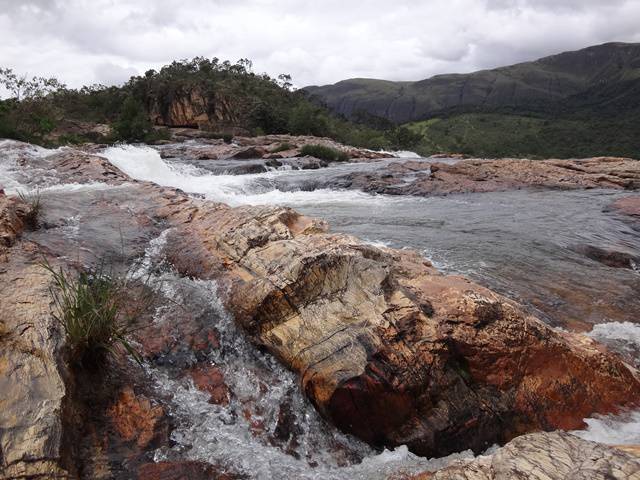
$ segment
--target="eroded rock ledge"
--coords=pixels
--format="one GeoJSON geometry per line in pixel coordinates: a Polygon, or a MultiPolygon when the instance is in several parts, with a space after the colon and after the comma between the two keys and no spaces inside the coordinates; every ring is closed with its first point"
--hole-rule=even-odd
{"type": "Polygon", "coordinates": [[[511,159],[487,160],[462,160],[453,164],[438,162],[433,163],[410,161],[394,163],[377,173],[354,173],[343,180],[344,185],[366,191],[389,194],[434,195],[514,190],[524,188],[578,189],[595,188],[607,188],[635,190],[640,188],[640,161],[624,158],[601,157],[581,160],[533,160],[511,159]]]}

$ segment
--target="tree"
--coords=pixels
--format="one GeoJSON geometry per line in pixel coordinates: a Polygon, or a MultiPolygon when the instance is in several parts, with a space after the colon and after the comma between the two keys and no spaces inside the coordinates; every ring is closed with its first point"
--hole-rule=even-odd
{"type": "Polygon", "coordinates": [[[4,69],[0,68],[0,86],[4,87],[11,95],[12,98],[19,102],[25,100],[35,100],[44,98],[49,94],[59,90],[65,88],[65,85],[61,83],[55,78],[33,77],[29,79],[25,76],[18,76],[10,69],[4,69]]]}
{"type": "Polygon", "coordinates": [[[142,103],[132,96],[128,96],[125,100],[122,106],[118,120],[113,125],[114,130],[118,139],[125,141],[144,141],[153,130],[153,128],[142,103]]]}

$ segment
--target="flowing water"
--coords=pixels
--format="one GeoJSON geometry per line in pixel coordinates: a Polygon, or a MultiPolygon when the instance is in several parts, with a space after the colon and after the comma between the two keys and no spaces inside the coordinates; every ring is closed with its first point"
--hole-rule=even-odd
{"type": "MultiPolygon", "coordinates": [[[[377,195],[339,188],[343,175],[356,171],[374,171],[395,160],[335,165],[319,170],[271,169],[260,174],[228,175],[213,162],[163,161],[156,150],[142,146],[120,146],[107,149],[103,154],[115,165],[134,178],[148,180],[233,205],[252,204],[274,204],[290,206],[306,214],[327,219],[334,230],[353,234],[373,243],[418,249],[443,271],[464,274],[529,306],[549,324],[569,329],[591,330],[588,334],[636,362],[640,357],[640,276],[635,269],[610,268],[585,256],[580,246],[593,246],[640,256],[640,234],[618,216],[604,211],[610,203],[626,194],[613,191],[523,191],[426,198],[377,195]]],[[[11,146],[0,142],[0,187],[11,193],[39,188],[43,194],[45,220],[53,227],[33,234],[35,240],[53,249],[74,248],[81,252],[117,250],[123,239],[132,246],[127,257],[144,256],[140,268],[153,275],[159,292],[166,300],[155,314],[155,323],[171,322],[177,307],[191,309],[219,330],[221,347],[208,353],[208,361],[222,370],[233,394],[229,406],[212,405],[190,380],[176,376],[170,362],[158,361],[146,369],[160,395],[171,397],[170,410],[176,427],[171,436],[176,445],[156,450],[154,460],[193,459],[214,463],[256,479],[283,478],[322,479],[383,479],[394,473],[433,470],[456,458],[471,458],[470,452],[434,461],[412,455],[405,447],[379,452],[327,425],[301,394],[294,376],[273,359],[251,347],[217,299],[215,282],[194,280],[178,276],[163,263],[162,248],[166,234],[159,226],[139,227],[114,212],[107,219],[91,209],[111,198],[126,206],[135,204],[135,189],[127,184],[115,187],[102,184],[69,185],[61,183],[46,166],[47,150],[35,148],[20,154],[39,159],[31,168],[23,167],[11,146]],[[282,441],[277,434],[283,415],[292,417],[294,435],[282,441]],[[114,231],[113,221],[120,222],[119,232],[114,231]]],[[[629,412],[619,416],[588,419],[588,429],[575,433],[588,439],[611,443],[640,443],[640,412],[629,412]]]]}

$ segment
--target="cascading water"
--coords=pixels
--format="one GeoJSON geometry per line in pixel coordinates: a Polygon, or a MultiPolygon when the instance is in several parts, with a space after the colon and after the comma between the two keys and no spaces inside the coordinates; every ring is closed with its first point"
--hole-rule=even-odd
{"type": "Polygon", "coordinates": [[[169,398],[176,427],[172,434],[175,446],[158,450],[154,456],[155,461],[183,459],[198,460],[219,465],[231,471],[247,475],[253,479],[292,478],[301,479],[386,479],[392,473],[415,473],[438,469],[457,459],[473,458],[472,452],[467,452],[436,460],[430,460],[412,455],[405,446],[379,453],[354,438],[342,434],[325,422],[300,393],[294,374],[286,370],[270,356],[261,353],[250,345],[218,300],[216,282],[190,279],[178,276],[162,263],[162,248],[167,236],[165,232],[150,244],[137,275],[154,275],[151,282],[166,299],[157,310],[154,323],[174,322],[175,309],[204,309],[198,314],[206,316],[208,324],[220,331],[220,347],[211,351],[207,360],[222,371],[233,395],[228,405],[213,405],[208,402],[208,395],[195,388],[192,382],[174,376],[171,364],[165,365],[162,358],[147,368],[160,394],[169,398]],[[295,420],[294,438],[279,444],[278,436],[283,410],[295,420]]]}

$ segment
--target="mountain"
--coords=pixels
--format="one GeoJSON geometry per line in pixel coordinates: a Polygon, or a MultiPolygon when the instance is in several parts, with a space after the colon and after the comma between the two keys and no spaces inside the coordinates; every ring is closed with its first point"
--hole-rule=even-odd
{"type": "Polygon", "coordinates": [[[558,102],[603,86],[640,79],[640,44],[608,43],[511,66],[465,74],[438,75],[428,79],[414,82],[398,82],[370,79],[348,79],[332,85],[305,87],[307,92],[337,113],[356,120],[366,114],[384,118],[398,124],[427,119],[453,111],[490,111],[509,109],[518,110],[547,111],[553,109],[558,102]]]}

